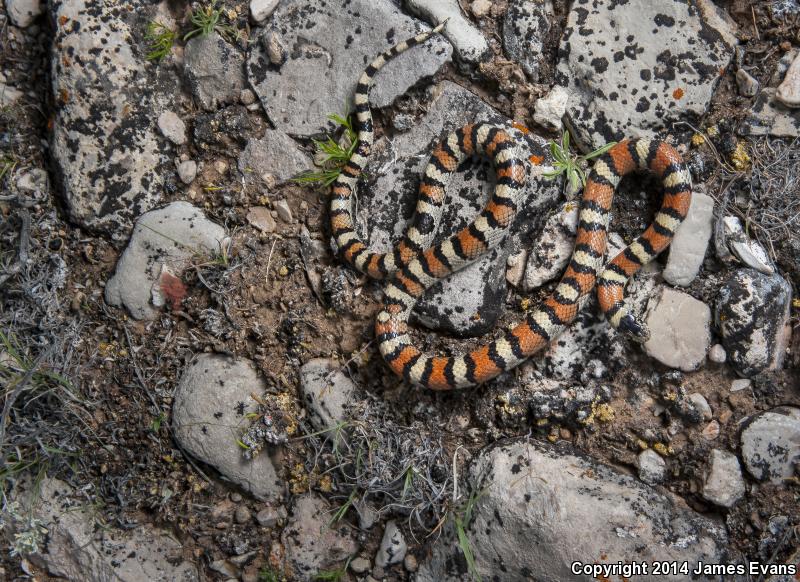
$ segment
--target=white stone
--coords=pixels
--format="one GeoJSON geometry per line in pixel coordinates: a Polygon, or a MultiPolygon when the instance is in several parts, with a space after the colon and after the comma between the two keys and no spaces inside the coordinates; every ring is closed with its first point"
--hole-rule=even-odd
{"type": "Polygon", "coordinates": [[[460,60],[466,63],[477,64],[489,51],[488,43],[481,32],[463,15],[457,0],[407,0],[406,4],[412,12],[420,15],[433,25],[437,25],[448,19],[443,33],[453,45],[460,60]]]}
{"type": "Polygon", "coordinates": [[[797,475],[800,470],[800,408],[782,407],[760,414],[751,421],[741,433],[741,454],[748,472],[757,479],[779,484],[797,475]]]}
{"type": "Polygon", "coordinates": [[[537,100],[534,107],[534,113],[533,118],[535,122],[550,130],[559,131],[563,128],[563,124],[562,119],[565,114],[570,95],[568,90],[560,85],[556,85],[547,95],[537,100]]]}
{"type": "Polygon", "coordinates": [[[43,13],[45,8],[43,0],[6,0],[6,9],[9,17],[14,25],[20,28],[26,28],[31,25],[36,18],[43,13]]]}
{"type": "Polygon", "coordinates": [[[703,485],[702,494],[705,499],[720,506],[728,508],[732,507],[745,494],[745,486],[738,457],[730,452],[718,449],[713,449],[710,455],[703,485]]]}
{"type": "Polygon", "coordinates": [[[167,110],[159,114],[158,123],[159,128],[164,136],[177,145],[182,145],[186,143],[186,126],[182,119],[173,111],[167,110]]]}
{"type": "Polygon", "coordinates": [[[721,364],[726,362],[727,356],[726,352],[724,348],[721,344],[715,344],[709,351],[708,357],[710,361],[716,363],[721,364]]]}
{"type": "Polygon", "coordinates": [[[731,382],[731,386],[730,391],[733,392],[738,392],[750,388],[752,381],[749,379],[736,379],[731,382]]]}
{"type": "Polygon", "coordinates": [[[643,345],[647,354],[670,367],[686,371],[696,370],[704,362],[711,338],[710,329],[711,311],[708,305],[682,292],[664,286],[661,293],[653,296],[649,302],[646,323],[650,330],[650,339],[643,345]]]}
{"type": "Polygon", "coordinates": [[[524,289],[528,291],[538,288],[559,276],[566,267],[573,252],[579,205],[574,202],[567,202],[559,208],[557,212],[549,218],[541,234],[531,248],[525,273],[524,289]]]}
{"type": "Polygon", "coordinates": [[[405,557],[407,550],[407,545],[401,530],[398,527],[395,521],[391,520],[386,524],[380,547],[377,553],[375,560],[376,565],[382,568],[386,568],[392,565],[402,562],[405,557]]]}
{"type": "Polygon", "coordinates": [[[292,211],[288,203],[285,199],[280,199],[274,203],[274,207],[278,214],[279,218],[283,221],[288,224],[292,223],[293,219],[292,211]]]}
{"type": "Polygon", "coordinates": [[[269,234],[275,232],[277,224],[274,218],[272,217],[271,212],[268,208],[262,206],[250,208],[246,217],[248,222],[265,234],[269,234]]]}
{"type": "Polygon", "coordinates": [[[481,18],[487,15],[490,11],[493,3],[489,0],[474,0],[471,5],[471,11],[477,18],[481,18]]]}
{"type": "Polygon", "coordinates": [[[678,228],[674,238],[670,245],[669,257],[663,273],[664,279],[670,284],[680,286],[689,286],[697,275],[702,265],[712,231],[714,200],[705,194],[695,191],[692,195],[690,209],[685,219],[678,228]]]}
{"type": "Polygon", "coordinates": [[[355,385],[345,373],[341,364],[334,360],[322,358],[317,358],[309,361],[300,368],[300,384],[303,397],[310,420],[316,430],[323,431],[330,429],[346,419],[346,405],[353,401],[353,396],[356,389],[355,385]]]}
{"type": "Polygon", "coordinates": [[[800,54],[798,54],[790,66],[783,81],[778,87],[775,93],[775,98],[788,107],[795,108],[800,108],[800,54]]]}
{"type": "Polygon", "coordinates": [[[196,162],[192,160],[188,160],[180,163],[177,167],[178,174],[181,181],[185,184],[191,184],[197,176],[198,166],[196,162]]]}
{"type": "Polygon", "coordinates": [[[738,69],[736,73],[736,80],[740,95],[747,97],[752,97],[756,95],[760,86],[759,82],[751,75],[743,69],[738,69]]]}
{"type": "Polygon", "coordinates": [[[663,458],[658,453],[651,449],[645,449],[639,453],[637,460],[639,471],[639,478],[644,482],[651,485],[657,484],[662,482],[666,475],[666,464],[663,458]]]}
{"type": "Polygon", "coordinates": [[[24,93],[15,88],[0,82],[0,107],[6,108],[14,106],[24,95],[24,93]]]}
{"type": "Polygon", "coordinates": [[[251,16],[256,23],[261,23],[267,19],[272,14],[281,0],[250,0],[250,12],[251,16]]]}
{"type": "Polygon", "coordinates": [[[689,395],[689,399],[695,407],[701,414],[704,420],[710,420],[713,416],[712,410],[706,398],[701,394],[697,393],[693,393],[689,395]]]}

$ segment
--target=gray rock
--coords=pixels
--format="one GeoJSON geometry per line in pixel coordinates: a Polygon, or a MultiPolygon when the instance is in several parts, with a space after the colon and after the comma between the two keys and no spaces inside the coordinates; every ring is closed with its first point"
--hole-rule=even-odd
{"type": "Polygon", "coordinates": [[[489,14],[493,3],[489,0],[475,0],[470,4],[470,9],[473,14],[476,18],[483,18],[489,14]]]}
{"type": "Polygon", "coordinates": [[[350,562],[350,569],[353,573],[358,574],[364,574],[370,571],[371,567],[371,564],[369,560],[363,557],[359,556],[350,562]]]}
{"type": "Polygon", "coordinates": [[[282,505],[275,507],[269,506],[259,511],[256,515],[256,520],[262,527],[272,528],[279,524],[283,520],[287,519],[287,513],[282,505]]]}
{"type": "Polygon", "coordinates": [[[162,265],[167,265],[179,276],[192,258],[200,254],[212,254],[220,251],[226,237],[224,228],[208,220],[201,210],[186,202],[175,202],[163,208],[143,214],[136,223],[128,245],[117,263],[115,274],[107,283],[105,290],[105,301],[114,306],[125,306],[135,319],[154,319],[158,312],[150,306],[150,290],[161,272],[162,265]]]}
{"type": "Polygon", "coordinates": [[[763,371],[781,369],[790,335],[787,325],[789,321],[792,292],[790,284],[778,274],[766,275],[751,269],[739,269],[732,274],[719,291],[714,321],[722,334],[722,344],[735,371],[743,377],[751,377],[763,371]]]}
{"type": "Polygon", "coordinates": [[[796,108],[800,107],[800,53],[794,59],[788,70],[784,79],[777,89],[775,95],[777,101],[790,108],[796,108]]]}
{"type": "Polygon", "coordinates": [[[166,110],[159,115],[158,122],[159,128],[164,136],[177,145],[182,145],[186,143],[186,128],[185,124],[176,113],[170,110],[166,110]]]}
{"type": "MultiPolygon", "coordinates": [[[[281,35],[283,43],[290,48],[288,60],[280,69],[272,64],[263,42],[253,46],[247,62],[247,69],[251,86],[257,93],[268,116],[277,129],[296,135],[311,136],[328,126],[327,115],[342,112],[342,107],[351,102],[355,87],[367,63],[389,47],[418,33],[420,28],[413,19],[405,15],[389,0],[300,0],[281,3],[272,16],[272,27],[281,35]],[[309,90],[316,87],[325,87],[324,91],[309,90]]],[[[438,37],[399,56],[387,65],[377,77],[370,101],[375,107],[385,107],[421,79],[433,75],[450,58],[452,47],[445,39],[438,37]]]]}
{"type": "Polygon", "coordinates": [[[237,524],[245,524],[249,523],[252,517],[252,513],[249,508],[245,505],[239,505],[236,509],[234,515],[234,519],[237,524]]]}
{"type": "Polygon", "coordinates": [[[702,494],[705,499],[717,505],[728,508],[733,507],[745,493],[745,486],[738,458],[730,452],[718,449],[713,449],[710,455],[703,485],[702,494]]]}
{"type": "Polygon", "coordinates": [[[645,449],[639,453],[637,460],[640,480],[647,484],[654,485],[663,482],[666,476],[667,467],[665,461],[658,453],[651,449],[645,449]]]}
{"type": "MultiPolygon", "coordinates": [[[[663,560],[687,561],[692,570],[698,562],[713,563],[726,557],[727,543],[724,524],[695,513],[674,495],[656,490],[632,477],[574,452],[567,446],[554,446],[517,440],[496,445],[485,451],[472,465],[469,472],[472,490],[482,491],[472,510],[473,519],[466,529],[479,575],[488,580],[502,568],[504,582],[588,580],[592,577],[572,575],[571,564],[575,561],[590,564],[601,556],[604,563],[663,560]]],[[[450,531],[434,542],[430,558],[420,566],[417,582],[447,582],[468,578],[461,552],[450,531]]],[[[663,580],[680,581],[687,579],[680,574],[669,576],[636,576],[636,580],[649,581],[663,580]]]]}
{"type": "Polygon", "coordinates": [[[309,170],[313,167],[311,160],[306,154],[302,152],[292,138],[279,130],[266,130],[263,137],[259,139],[250,139],[239,157],[238,168],[248,182],[256,180],[265,173],[270,173],[282,182],[309,170]]]}
{"type": "Polygon", "coordinates": [[[747,136],[755,136],[770,135],[776,137],[797,137],[800,133],[800,109],[787,107],[775,98],[776,88],[764,88],[756,99],[748,116],[739,127],[739,134],[747,136]]]}
{"type": "Polygon", "coordinates": [[[740,95],[747,97],[752,97],[756,95],[760,87],[759,82],[745,70],[740,68],[736,73],[736,81],[740,95]]]}
{"type": "Polygon", "coordinates": [[[287,224],[291,224],[293,220],[293,217],[291,209],[288,203],[284,198],[275,202],[274,206],[280,219],[287,224]]]}
{"type": "Polygon", "coordinates": [[[275,30],[269,31],[262,37],[263,41],[263,44],[270,62],[274,65],[280,66],[284,64],[288,57],[288,52],[282,38],[275,30]]]}
{"type": "MultiPolygon", "coordinates": [[[[439,139],[468,122],[491,120],[510,128],[510,122],[470,92],[446,80],[432,89],[428,113],[409,131],[396,136],[391,142],[384,139],[377,143],[367,170],[369,186],[360,188],[357,222],[361,233],[367,232],[368,246],[377,251],[386,251],[401,237],[413,214],[418,194],[418,184],[429,156],[439,139]]],[[[524,136],[517,130],[510,130],[520,143],[522,157],[537,155],[543,165],[532,167],[525,193],[525,203],[506,241],[473,264],[430,288],[414,310],[417,321],[428,327],[462,335],[481,335],[492,329],[501,311],[506,288],[505,263],[512,250],[519,248],[544,220],[546,211],[560,196],[561,182],[545,180],[540,173],[550,167],[546,141],[532,134],[524,136]]],[[[437,241],[467,225],[483,207],[493,189],[491,164],[484,160],[466,162],[453,176],[447,188],[449,199],[443,214],[437,241]]]]}
{"type": "Polygon", "coordinates": [[[269,234],[275,232],[277,224],[269,209],[265,207],[251,207],[246,217],[248,222],[265,234],[269,234]]]}
{"type": "Polygon", "coordinates": [[[13,87],[0,82],[0,107],[6,108],[14,106],[24,95],[24,93],[13,87]]]}
{"type": "Polygon", "coordinates": [[[346,405],[352,401],[356,388],[354,383],[344,372],[343,368],[337,361],[323,358],[310,360],[300,368],[300,380],[301,390],[310,415],[310,419],[316,430],[321,431],[329,429],[346,419],[346,405]]]}
{"type": "Polygon", "coordinates": [[[748,379],[736,379],[731,382],[730,392],[738,392],[750,388],[752,384],[752,380],[748,379]]]}
{"type": "Polygon", "coordinates": [[[656,293],[649,302],[646,323],[650,330],[651,338],[643,345],[646,353],[667,366],[685,371],[693,371],[700,367],[705,360],[711,340],[710,324],[711,320],[711,310],[706,304],[684,293],[664,286],[660,293],[656,293]]]}
{"type": "Polygon", "coordinates": [[[197,176],[198,166],[196,162],[192,160],[187,160],[178,164],[177,169],[180,180],[185,184],[191,184],[197,176]]]}
{"type": "Polygon", "coordinates": [[[700,271],[712,231],[714,199],[703,193],[695,191],[692,195],[692,200],[688,215],[678,228],[670,247],[668,262],[663,272],[664,279],[670,284],[680,286],[689,286],[700,271]]]}
{"type": "Polygon", "coordinates": [[[447,20],[448,21],[443,33],[452,44],[460,62],[471,65],[478,63],[488,55],[489,47],[487,42],[483,35],[463,14],[457,0],[406,0],[406,6],[413,12],[421,16],[432,25],[437,25],[447,20]]]}
{"type": "Polygon", "coordinates": [[[267,19],[272,14],[279,3],[280,0],[250,0],[250,12],[251,16],[256,23],[261,23],[267,19]]]}
{"type": "Polygon", "coordinates": [[[407,544],[401,531],[394,520],[390,520],[386,524],[380,546],[375,559],[375,564],[382,568],[386,568],[392,565],[402,562],[406,555],[407,549],[407,544]]]}
{"type": "Polygon", "coordinates": [[[734,216],[725,216],[723,219],[725,237],[725,241],[733,253],[738,258],[746,265],[768,275],[772,275],[775,271],[775,267],[766,250],[759,243],[748,236],[740,219],[734,216]]]}
{"type": "MultiPolygon", "coordinates": [[[[108,528],[96,528],[96,514],[87,506],[85,497],[65,483],[56,479],[44,478],[38,489],[19,483],[14,491],[26,517],[30,515],[41,521],[47,532],[46,543],[36,552],[25,557],[38,566],[46,570],[53,576],[64,579],[91,582],[105,582],[112,580],[123,582],[139,582],[143,580],[158,582],[197,582],[199,577],[196,567],[181,558],[182,546],[170,533],[157,529],[146,523],[132,529],[108,528]],[[31,507],[29,502],[33,499],[37,502],[31,507]]],[[[7,514],[2,516],[13,528],[15,524],[7,514]]]]}
{"type": "Polygon", "coordinates": [[[713,416],[712,410],[706,398],[701,394],[697,393],[693,393],[689,395],[689,399],[692,404],[697,411],[701,414],[704,420],[710,420],[713,416]]]}
{"type": "Polygon", "coordinates": [[[246,84],[243,67],[244,58],[237,49],[228,43],[216,31],[206,36],[195,36],[187,42],[184,53],[185,67],[185,75],[195,98],[202,108],[208,111],[213,111],[226,104],[236,103],[246,84]]]}
{"type": "Polygon", "coordinates": [[[290,521],[282,533],[281,541],[285,549],[287,561],[290,567],[291,579],[303,582],[311,582],[319,571],[341,563],[358,550],[353,534],[349,527],[342,522],[330,526],[331,516],[334,510],[322,499],[313,494],[306,494],[296,499],[290,521]]]}
{"type": "Polygon", "coordinates": [[[588,0],[580,0],[573,3],[561,42],[556,80],[572,92],[567,111],[569,125],[576,130],[578,141],[583,148],[592,149],[625,137],[650,137],[676,121],[699,118],[706,112],[715,87],[733,55],[735,24],[709,0],[700,0],[692,5],[680,0],[657,1],[635,0],[594,4],[588,0]]]}
{"type": "Polygon", "coordinates": [[[727,354],[723,346],[719,344],[715,344],[709,351],[708,355],[709,361],[720,364],[725,363],[727,358],[727,354]]]}
{"type": "Polygon", "coordinates": [[[563,128],[563,124],[562,119],[565,115],[570,96],[568,91],[560,85],[556,85],[547,95],[537,100],[534,107],[534,111],[533,120],[537,123],[550,130],[560,132],[563,128]]]}
{"type": "Polygon", "coordinates": [[[169,162],[157,129],[157,112],[174,106],[175,96],[180,94],[179,81],[168,68],[150,66],[138,57],[142,51],[138,43],[143,17],[150,13],[152,2],[139,0],[118,4],[100,3],[84,0],[53,3],[51,18],[57,25],[52,41],[51,84],[56,103],[51,142],[55,182],[65,199],[70,218],[84,227],[108,233],[117,240],[123,239],[135,218],[158,204],[164,190],[162,164],[169,162]]]}
{"type": "Polygon", "coordinates": [[[43,0],[5,0],[6,8],[7,13],[14,25],[20,28],[26,28],[32,24],[35,19],[43,13],[45,8],[43,0]]]}
{"type": "Polygon", "coordinates": [[[566,267],[571,257],[574,247],[577,225],[579,206],[576,202],[567,202],[553,215],[548,219],[542,232],[533,245],[528,256],[528,262],[525,272],[524,289],[528,291],[539,288],[546,283],[555,279],[561,274],[566,267]]]}
{"type": "Polygon", "coordinates": [[[183,372],[176,388],[174,399],[172,426],[176,440],[185,451],[201,461],[214,467],[226,478],[240,486],[258,499],[276,499],[282,495],[284,487],[266,450],[252,460],[246,460],[237,441],[248,426],[247,414],[258,412],[258,406],[251,396],[253,392],[260,394],[266,389],[264,382],[250,361],[212,354],[200,354],[183,372]]]}
{"type": "Polygon", "coordinates": [[[542,58],[544,40],[550,30],[550,21],[555,17],[551,0],[511,0],[503,22],[502,36],[503,46],[508,56],[520,64],[531,81],[538,82],[539,78],[540,59],[542,58]]]}
{"type": "Polygon", "coordinates": [[[773,483],[779,484],[800,474],[800,408],[780,407],[749,419],[749,423],[741,433],[741,451],[743,460],[748,471],[755,478],[763,481],[768,480],[773,483]]]}
{"type": "Polygon", "coordinates": [[[46,193],[48,190],[48,174],[44,169],[38,168],[34,168],[21,175],[20,175],[16,182],[17,189],[25,193],[46,193]]]}

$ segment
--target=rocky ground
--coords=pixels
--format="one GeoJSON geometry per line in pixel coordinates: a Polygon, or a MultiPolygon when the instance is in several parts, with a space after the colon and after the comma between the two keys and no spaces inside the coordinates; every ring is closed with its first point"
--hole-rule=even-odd
{"type": "MultiPolygon", "coordinates": [[[[571,563],[648,562],[652,573],[632,580],[686,580],[682,564],[797,564],[800,559],[800,335],[800,4],[795,0],[635,0],[603,2],[584,0],[221,0],[215,3],[145,0],[6,0],[0,8],[0,435],[1,578],[11,580],[360,580],[623,580],[571,572],[571,563]],[[439,395],[408,386],[385,369],[372,336],[372,320],[380,305],[382,288],[333,259],[324,188],[292,179],[321,169],[315,140],[343,137],[328,115],[345,113],[359,73],[374,54],[449,17],[446,34],[400,56],[379,75],[372,96],[378,139],[360,192],[358,226],[374,248],[389,249],[412,215],[418,178],[434,143],[452,129],[475,119],[505,124],[516,136],[532,166],[525,207],[502,247],[430,290],[415,312],[417,342],[430,350],[459,351],[518,319],[552,290],[572,251],[579,195],[563,177],[544,177],[555,165],[549,143],[568,131],[582,153],[627,136],[660,136],[674,143],[689,162],[695,191],[690,214],[669,250],[628,285],[629,300],[653,332],[643,347],[612,331],[591,300],[575,324],[541,355],[478,390],[439,395]],[[652,575],[653,562],[675,562],[665,576],[652,575]]],[[[618,250],[643,230],[659,205],[658,185],[639,175],[625,180],[614,204],[610,247],[618,250]]],[[[442,236],[468,223],[492,191],[492,169],[473,159],[452,180],[442,236]]],[[[725,578],[778,582],[796,579],[766,569],[725,578]]]]}

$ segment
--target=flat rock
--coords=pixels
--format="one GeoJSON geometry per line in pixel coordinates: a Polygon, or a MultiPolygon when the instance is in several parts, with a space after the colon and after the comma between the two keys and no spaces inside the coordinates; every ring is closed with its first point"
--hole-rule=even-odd
{"type": "Polygon", "coordinates": [[[58,578],[91,582],[105,582],[112,580],[123,582],[139,582],[146,580],[157,582],[198,582],[199,574],[195,566],[184,561],[181,556],[183,548],[175,537],[146,523],[142,523],[131,529],[111,528],[96,528],[96,513],[87,504],[85,495],[75,491],[68,484],[54,478],[43,478],[35,495],[33,487],[22,486],[15,491],[19,503],[47,529],[46,543],[36,552],[25,557],[58,578]],[[29,501],[36,498],[36,503],[31,507],[29,501]]]}
{"type": "Polygon", "coordinates": [[[778,87],[775,94],[775,98],[784,105],[790,108],[796,108],[800,107],[800,53],[794,59],[787,72],[784,79],[778,87]]]}
{"type": "Polygon", "coordinates": [[[646,318],[646,323],[650,330],[651,338],[643,345],[647,354],[667,366],[685,371],[693,371],[700,367],[705,360],[711,341],[710,323],[711,319],[711,310],[706,304],[685,293],[664,286],[660,293],[656,293],[650,301],[646,318]]]}
{"type": "Polygon", "coordinates": [[[753,417],[741,433],[741,454],[748,472],[757,479],[779,484],[800,474],[800,408],[780,407],[753,417]]]}
{"type": "MultiPolygon", "coordinates": [[[[519,130],[511,129],[510,122],[470,92],[451,82],[445,81],[431,89],[428,113],[409,131],[399,134],[391,141],[384,139],[376,143],[373,155],[366,169],[368,184],[359,188],[357,225],[371,249],[385,252],[401,237],[413,214],[418,194],[419,180],[436,143],[448,133],[469,122],[491,120],[508,128],[517,138],[523,157],[535,156],[543,165],[533,167],[525,190],[525,200],[522,209],[505,242],[471,265],[430,288],[414,310],[417,321],[430,328],[462,335],[480,335],[492,329],[501,312],[506,289],[505,266],[510,252],[528,242],[544,219],[547,209],[560,198],[560,181],[550,181],[541,177],[550,159],[546,141],[531,133],[523,136],[519,130]]],[[[490,162],[480,159],[465,161],[451,179],[447,189],[448,198],[437,237],[437,242],[466,226],[483,208],[493,188],[493,172],[490,162]]]]}
{"type": "Polygon", "coordinates": [[[213,111],[226,104],[238,103],[241,91],[245,88],[244,57],[237,49],[227,42],[216,31],[206,36],[195,36],[188,41],[184,49],[185,75],[196,100],[205,111],[213,111]]]}
{"type": "Polygon", "coordinates": [[[200,354],[184,371],[178,383],[174,398],[172,426],[176,440],[187,453],[218,470],[223,477],[237,484],[260,500],[279,498],[283,492],[284,486],[267,452],[263,452],[252,460],[246,460],[237,441],[249,425],[247,414],[258,412],[258,404],[251,398],[251,393],[263,393],[265,384],[252,363],[246,360],[211,354],[200,354]]]}
{"type": "Polygon", "coordinates": [[[161,113],[158,118],[158,125],[163,135],[176,145],[182,145],[186,143],[186,129],[185,124],[175,112],[168,110],[161,113]]]}
{"type": "Polygon", "coordinates": [[[309,361],[300,368],[300,387],[314,428],[319,431],[327,430],[346,419],[346,405],[352,401],[356,386],[344,372],[344,367],[335,360],[320,358],[309,361]]]}
{"type": "Polygon", "coordinates": [[[579,0],[573,3],[560,46],[556,79],[558,84],[568,88],[571,94],[566,116],[582,147],[590,150],[627,137],[650,137],[676,121],[685,120],[695,121],[706,112],[716,85],[731,60],[736,39],[734,35],[735,25],[709,0],[700,0],[692,4],[679,0],[653,2],[642,0],[602,3],[579,0]]]}
{"type": "Polygon", "coordinates": [[[541,234],[535,241],[531,247],[525,272],[524,289],[528,291],[538,288],[560,276],[569,262],[574,248],[576,234],[579,206],[577,202],[571,201],[562,205],[557,212],[548,219],[541,234]]]}
{"type": "Polygon", "coordinates": [[[375,564],[381,568],[385,568],[402,562],[406,555],[407,549],[407,545],[402,532],[398,527],[394,520],[390,520],[386,524],[380,546],[375,559],[375,564]]]}
{"type": "Polygon", "coordinates": [[[776,69],[767,86],[758,95],[747,118],[741,123],[738,130],[739,134],[752,136],[769,135],[776,137],[797,137],[800,133],[800,109],[789,107],[777,97],[778,86],[785,78],[788,73],[790,66],[800,58],[800,51],[793,50],[785,54],[780,60],[776,69]]]}
{"type": "Polygon", "coordinates": [[[489,47],[487,42],[480,30],[475,27],[464,15],[457,0],[407,0],[406,4],[411,11],[420,15],[433,25],[438,25],[446,20],[448,21],[443,33],[452,44],[460,62],[464,64],[473,65],[478,63],[488,55],[489,47]]]}
{"type": "Polygon", "coordinates": [[[250,13],[254,21],[260,23],[267,19],[272,14],[279,3],[280,0],[250,0],[250,13]]]}
{"type": "Polygon", "coordinates": [[[689,286],[697,275],[702,265],[711,235],[713,219],[714,199],[703,193],[695,191],[692,195],[692,200],[688,214],[677,230],[674,238],[671,243],[667,264],[663,272],[664,279],[670,284],[680,286],[689,286]]]}
{"type": "Polygon", "coordinates": [[[547,95],[537,100],[534,107],[534,111],[533,120],[537,123],[550,130],[559,132],[562,131],[563,125],[562,119],[565,115],[570,96],[568,91],[563,87],[559,85],[555,85],[547,95]]]}
{"type": "Polygon", "coordinates": [[[201,210],[186,202],[175,202],[167,206],[144,214],[137,221],[127,247],[118,261],[115,273],[106,284],[105,299],[108,304],[115,306],[124,306],[135,319],[154,319],[159,312],[150,305],[151,295],[150,290],[162,271],[162,265],[168,265],[178,277],[195,256],[218,253],[226,237],[224,228],[208,220],[201,210]]]}
{"type": "MultiPolygon", "coordinates": [[[[488,581],[501,570],[503,582],[589,580],[591,576],[574,576],[571,565],[575,560],[585,564],[664,560],[687,561],[692,570],[698,562],[711,563],[726,562],[727,541],[724,524],[694,512],[678,497],[644,484],[637,479],[576,453],[571,448],[515,440],[487,448],[470,467],[471,490],[482,491],[474,505],[472,522],[466,527],[478,574],[488,581]]],[[[420,566],[417,582],[446,582],[470,578],[461,551],[451,532],[447,532],[433,544],[430,558],[420,566]]],[[[685,575],[635,576],[640,581],[684,581],[685,575]]]]}
{"type": "Polygon", "coordinates": [[[666,463],[661,455],[653,450],[648,448],[639,453],[637,459],[639,479],[647,484],[654,485],[663,482],[666,476],[667,470],[666,463]]]}
{"type": "Polygon", "coordinates": [[[330,525],[335,508],[331,508],[325,500],[313,494],[306,494],[297,498],[288,524],[282,533],[281,540],[286,552],[286,558],[291,574],[290,579],[305,582],[311,582],[321,570],[329,569],[333,566],[339,566],[358,550],[352,531],[346,523],[340,522],[330,525]]]}
{"type": "Polygon", "coordinates": [[[24,95],[23,92],[13,87],[0,82],[0,107],[5,108],[15,106],[24,95]]]}
{"type": "Polygon", "coordinates": [[[43,13],[45,8],[43,0],[5,0],[6,8],[7,13],[14,25],[20,28],[26,28],[32,24],[35,19],[43,13]]]}
{"type": "Polygon", "coordinates": [[[293,139],[281,131],[277,130],[266,130],[263,137],[259,139],[250,139],[239,157],[238,164],[239,170],[248,181],[256,180],[266,173],[273,175],[281,182],[289,179],[311,169],[313,165],[309,157],[301,150],[293,139]]]}
{"type": "Polygon", "coordinates": [[[153,11],[152,2],[142,0],[114,4],[77,0],[54,3],[51,16],[55,27],[51,65],[51,83],[55,105],[51,145],[55,182],[65,199],[70,218],[82,226],[107,233],[117,240],[124,239],[133,220],[159,203],[164,187],[161,165],[169,161],[157,125],[158,113],[173,106],[176,95],[180,95],[179,80],[169,67],[154,67],[144,61],[139,40],[143,20],[153,11]]]}
{"type": "Polygon", "coordinates": [[[191,184],[197,176],[198,166],[196,162],[192,160],[188,160],[179,163],[177,167],[178,176],[184,184],[191,184]]]}
{"type": "Polygon", "coordinates": [[[512,0],[509,4],[503,23],[502,34],[503,46],[508,56],[521,65],[526,74],[532,82],[539,82],[540,61],[542,57],[544,41],[550,29],[550,22],[555,17],[551,0],[512,0]]]}
{"type": "Polygon", "coordinates": [[[732,507],[745,495],[745,486],[738,458],[733,453],[715,448],[710,454],[702,491],[703,498],[717,505],[728,508],[732,507]]]}
{"type": "Polygon", "coordinates": [[[792,289],[788,282],[778,274],[766,275],[752,269],[739,269],[732,274],[719,290],[715,314],[715,322],[721,332],[723,345],[731,365],[738,374],[744,377],[751,377],[763,371],[780,369],[791,334],[787,326],[790,315],[792,289]]]}
{"type": "MultiPolygon", "coordinates": [[[[397,43],[415,35],[423,29],[418,22],[402,13],[391,0],[301,0],[281,3],[271,17],[271,27],[279,33],[288,51],[288,60],[281,65],[272,64],[263,43],[254,44],[247,61],[247,70],[251,86],[259,97],[268,116],[277,129],[293,135],[310,136],[327,127],[329,114],[340,113],[352,100],[356,84],[366,65],[382,52],[397,43]],[[324,92],[310,89],[324,87],[324,92]]],[[[370,101],[373,106],[386,107],[421,79],[434,75],[451,57],[452,47],[444,38],[437,37],[399,56],[388,64],[377,77],[370,101]]]]}

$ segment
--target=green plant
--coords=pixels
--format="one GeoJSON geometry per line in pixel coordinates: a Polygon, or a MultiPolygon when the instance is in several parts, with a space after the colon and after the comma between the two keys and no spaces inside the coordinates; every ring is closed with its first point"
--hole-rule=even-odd
{"type": "Polygon", "coordinates": [[[472,551],[471,544],[465,530],[471,522],[473,509],[484,491],[473,491],[464,506],[453,512],[454,524],[459,546],[464,556],[467,565],[468,571],[474,580],[478,582],[482,582],[482,579],[476,568],[474,555],[472,551]]]}
{"type": "Polygon", "coordinates": [[[190,16],[190,21],[193,27],[182,39],[186,41],[195,36],[206,37],[216,30],[222,37],[231,42],[238,36],[238,32],[235,27],[228,24],[222,24],[220,21],[223,15],[223,10],[220,8],[216,8],[217,0],[212,0],[204,5],[199,5],[194,8],[190,16]]]}
{"type": "Polygon", "coordinates": [[[177,33],[158,21],[151,21],[148,25],[145,35],[145,39],[148,43],[146,59],[153,61],[160,61],[170,53],[177,38],[177,33]]]}
{"type": "Polygon", "coordinates": [[[341,568],[334,570],[324,570],[319,572],[314,576],[314,580],[329,582],[338,582],[344,578],[352,558],[350,556],[341,568]]]}
{"type": "Polygon", "coordinates": [[[272,568],[264,566],[259,572],[258,575],[258,582],[279,582],[279,575],[272,568]]]}
{"type": "Polygon", "coordinates": [[[320,165],[322,170],[306,172],[291,180],[297,183],[317,184],[328,188],[338,177],[343,167],[350,159],[358,144],[357,135],[353,128],[349,115],[341,116],[336,114],[332,114],[327,117],[345,130],[345,142],[349,145],[345,149],[329,135],[324,141],[313,140],[318,153],[324,156],[320,165]]]}
{"type": "Polygon", "coordinates": [[[0,181],[8,174],[10,174],[17,165],[17,161],[10,157],[0,157],[0,181]]]}
{"type": "Polygon", "coordinates": [[[553,171],[544,172],[542,176],[553,179],[562,174],[566,174],[571,189],[575,191],[586,183],[586,176],[583,166],[589,160],[605,153],[617,144],[615,142],[611,142],[585,155],[581,156],[574,154],[570,151],[569,132],[565,131],[562,135],[561,144],[551,139],[550,144],[550,150],[552,155],[555,160],[553,171]]]}
{"type": "Polygon", "coordinates": [[[342,506],[337,509],[329,523],[329,527],[332,526],[343,518],[349,509],[355,501],[357,496],[357,491],[354,489],[351,493],[348,498],[342,506]]]}

